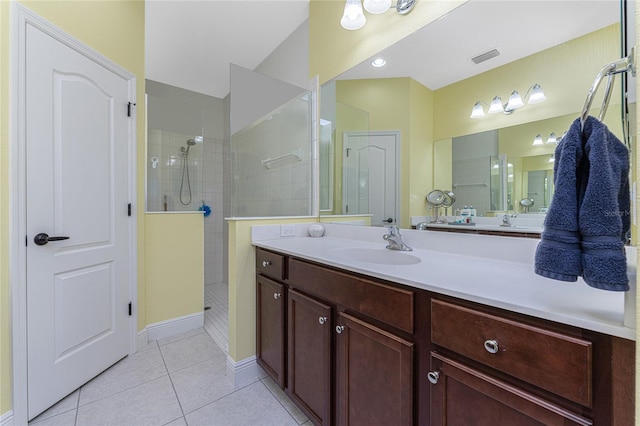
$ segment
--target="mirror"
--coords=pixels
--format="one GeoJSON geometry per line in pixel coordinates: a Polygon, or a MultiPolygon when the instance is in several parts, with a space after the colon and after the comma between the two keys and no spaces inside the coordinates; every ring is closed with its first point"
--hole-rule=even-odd
{"type": "MultiPolygon", "coordinates": [[[[556,145],[552,143],[532,144],[538,133],[546,141],[551,133],[560,137],[580,113],[594,78],[603,65],[620,57],[620,4],[609,1],[523,1],[519,2],[467,2],[436,22],[432,23],[380,53],[388,63],[386,69],[376,69],[366,61],[325,84],[321,93],[321,118],[329,110],[332,124],[331,155],[321,156],[321,168],[334,184],[326,189],[323,215],[348,214],[342,207],[344,138],[349,129],[335,104],[361,111],[369,116],[367,126],[371,132],[394,130],[399,132],[400,160],[397,182],[400,202],[398,224],[405,228],[411,227],[411,217],[432,215],[425,198],[433,190],[453,190],[456,200],[449,212],[467,205],[474,205],[479,215],[505,211],[523,213],[544,213],[553,193],[553,163],[549,163],[556,145]],[[514,89],[523,94],[536,82],[543,87],[548,100],[540,104],[528,105],[510,114],[489,114],[481,119],[470,119],[471,109],[479,99],[489,103],[496,94],[506,100],[514,89]],[[475,159],[470,151],[477,136],[492,134],[491,148],[479,153],[483,158],[483,177],[471,180],[458,180],[454,173],[454,163],[475,159]],[[477,65],[469,59],[494,48],[501,54],[477,65]],[[540,29],[522,27],[523,16],[533,26],[537,21],[540,29]],[[476,202],[470,197],[480,191],[485,195],[476,202]],[[533,200],[529,207],[519,204],[522,199],[533,200]],[[332,157],[331,167],[322,163],[332,157]],[[330,90],[331,96],[325,98],[325,89],[330,90]]],[[[621,96],[613,95],[604,122],[622,140],[621,96]]],[[[595,115],[603,99],[596,97],[591,115],[595,115]]],[[[620,86],[616,78],[614,93],[620,93],[620,86]]]]}

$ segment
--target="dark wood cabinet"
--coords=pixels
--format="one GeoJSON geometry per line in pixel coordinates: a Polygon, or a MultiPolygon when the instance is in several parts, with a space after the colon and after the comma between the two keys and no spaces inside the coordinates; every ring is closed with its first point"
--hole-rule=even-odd
{"type": "Polygon", "coordinates": [[[431,426],[450,425],[469,425],[480,426],[513,425],[523,426],[556,425],[592,425],[591,421],[523,390],[459,362],[454,361],[436,353],[432,353],[431,363],[432,371],[428,377],[433,384],[431,395],[431,426]]]}
{"type": "Polygon", "coordinates": [[[405,340],[348,314],[342,313],[338,316],[336,331],[336,425],[413,425],[413,400],[414,396],[413,375],[413,343],[405,340]]]}
{"type": "Polygon", "coordinates": [[[635,342],[547,320],[423,290],[257,248],[256,253],[257,295],[257,361],[315,425],[488,425],[587,425],[632,426],[635,422],[635,342]]]}
{"type": "Polygon", "coordinates": [[[271,377],[284,389],[286,383],[285,368],[285,330],[286,290],[284,285],[258,274],[256,282],[257,288],[256,296],[257,334],[256,344],[257,362],[265,371],[271,377]]]}
{"type": "Polygon", "coordinates": [[[289,291],[288,306],[288,392],[290,396],[315,424],[322,425],[331,425],[331,419],[332,335],[332,308],[327,305],[294,290],[289,291]]]}
{"type": "Polygon", "coordinates": [[[404,330],[413,330],[413,292],[352,276],[291,258],[289,263],[288,342],[288,393],[316,425],[414,425],[414,348],[412,342],[398,335],[404,330]]]}

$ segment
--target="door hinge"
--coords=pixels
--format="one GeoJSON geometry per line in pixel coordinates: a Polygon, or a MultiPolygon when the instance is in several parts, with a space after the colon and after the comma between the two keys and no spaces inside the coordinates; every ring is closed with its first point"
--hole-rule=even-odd
{"type": "Polygon", "coordinates": [[[132,302],[129,302],[128,307],[128,315],[131,316],[132,316],[132,302]]]}
{"type": "Polygon", "coordinates": [[[28,246],[28,235],[25,235],[25,246],[28,246]]]}
{"type": "Polygon", "coordinates": [[[349,211],[349,207],[347,204],[345,207],[345,213],[348,213],[349,211]]]}
{"type": "Polygon", "coordinates": [[[346,156],[349,157],[351,149],[352,148],[346,148],[346,156]]]}
{"type": "Polygon", "coordinates": [[[128,203],[128,209],[127,207],[128,216],[130,217],[132,214],[132,204],[130,203],[128,203]]]}
{"type": "Polygon", "coordinates": [[[136,103],[128,102],[127,109],[127,116],[130,117],[131,117],[131,108],[132,106],[136,106],[136,103]]]}

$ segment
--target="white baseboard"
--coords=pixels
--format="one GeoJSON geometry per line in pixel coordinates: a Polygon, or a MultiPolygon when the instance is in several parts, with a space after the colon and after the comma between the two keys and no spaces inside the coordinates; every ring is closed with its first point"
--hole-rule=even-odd
{"type": "Polygon", "coordinates": [[[11,410],[0,415],[0,426],[14,426],[14,422],[13,411],[11,410]]]}
{"type": "MultiPolygon", "coordinates": [[[[146,337],[147,341],[157,340],[203,327],[204,323],[204,312],[200,312],[188,315],[148,325],[146,329],[146,337]]],[[[138,333],[138,344],[144,338],[143,336],[144,330],[138,333]]]]}
{"type": "Polygon", "coordinates": [[[264,376],[265,374],[261,367],[257,364],[255,356],[236,362],[227,354],[227,375],[230,381],[236,386],[243,386],[254,382],[264,376]]]}

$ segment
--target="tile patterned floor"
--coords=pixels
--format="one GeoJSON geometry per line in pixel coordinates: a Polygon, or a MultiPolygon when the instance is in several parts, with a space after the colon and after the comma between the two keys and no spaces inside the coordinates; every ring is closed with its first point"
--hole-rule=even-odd
{"type": "Polygon", "coordinates": [[[205,309],[204,327],[207,332],[219,347],[226,351],[228,350],[228,285],[225,283],[219,283],[217,284],[209,284],[204,286],[204,306],[211,308],[206,310],[205,309]]]}
{"type": "Polygon", "coordinates": [[[226,285],[208,286],[205,292],[205,306],[211,306],[210,310],[205,311],[205,327],[186,333],[150,343],[135,354],[122,360],[33,420],[29,425],[40,426],[163,426],[208,426],[223,425],[228,426],[311,425],[307,418],[293,404],[275,382],[264,376],[242,387],[235,387],[226,377],[226,350],[228,342],[226,327],[226,285]],[[216,321],[214,317],[224,317],[224,323],[216,321]]]}

